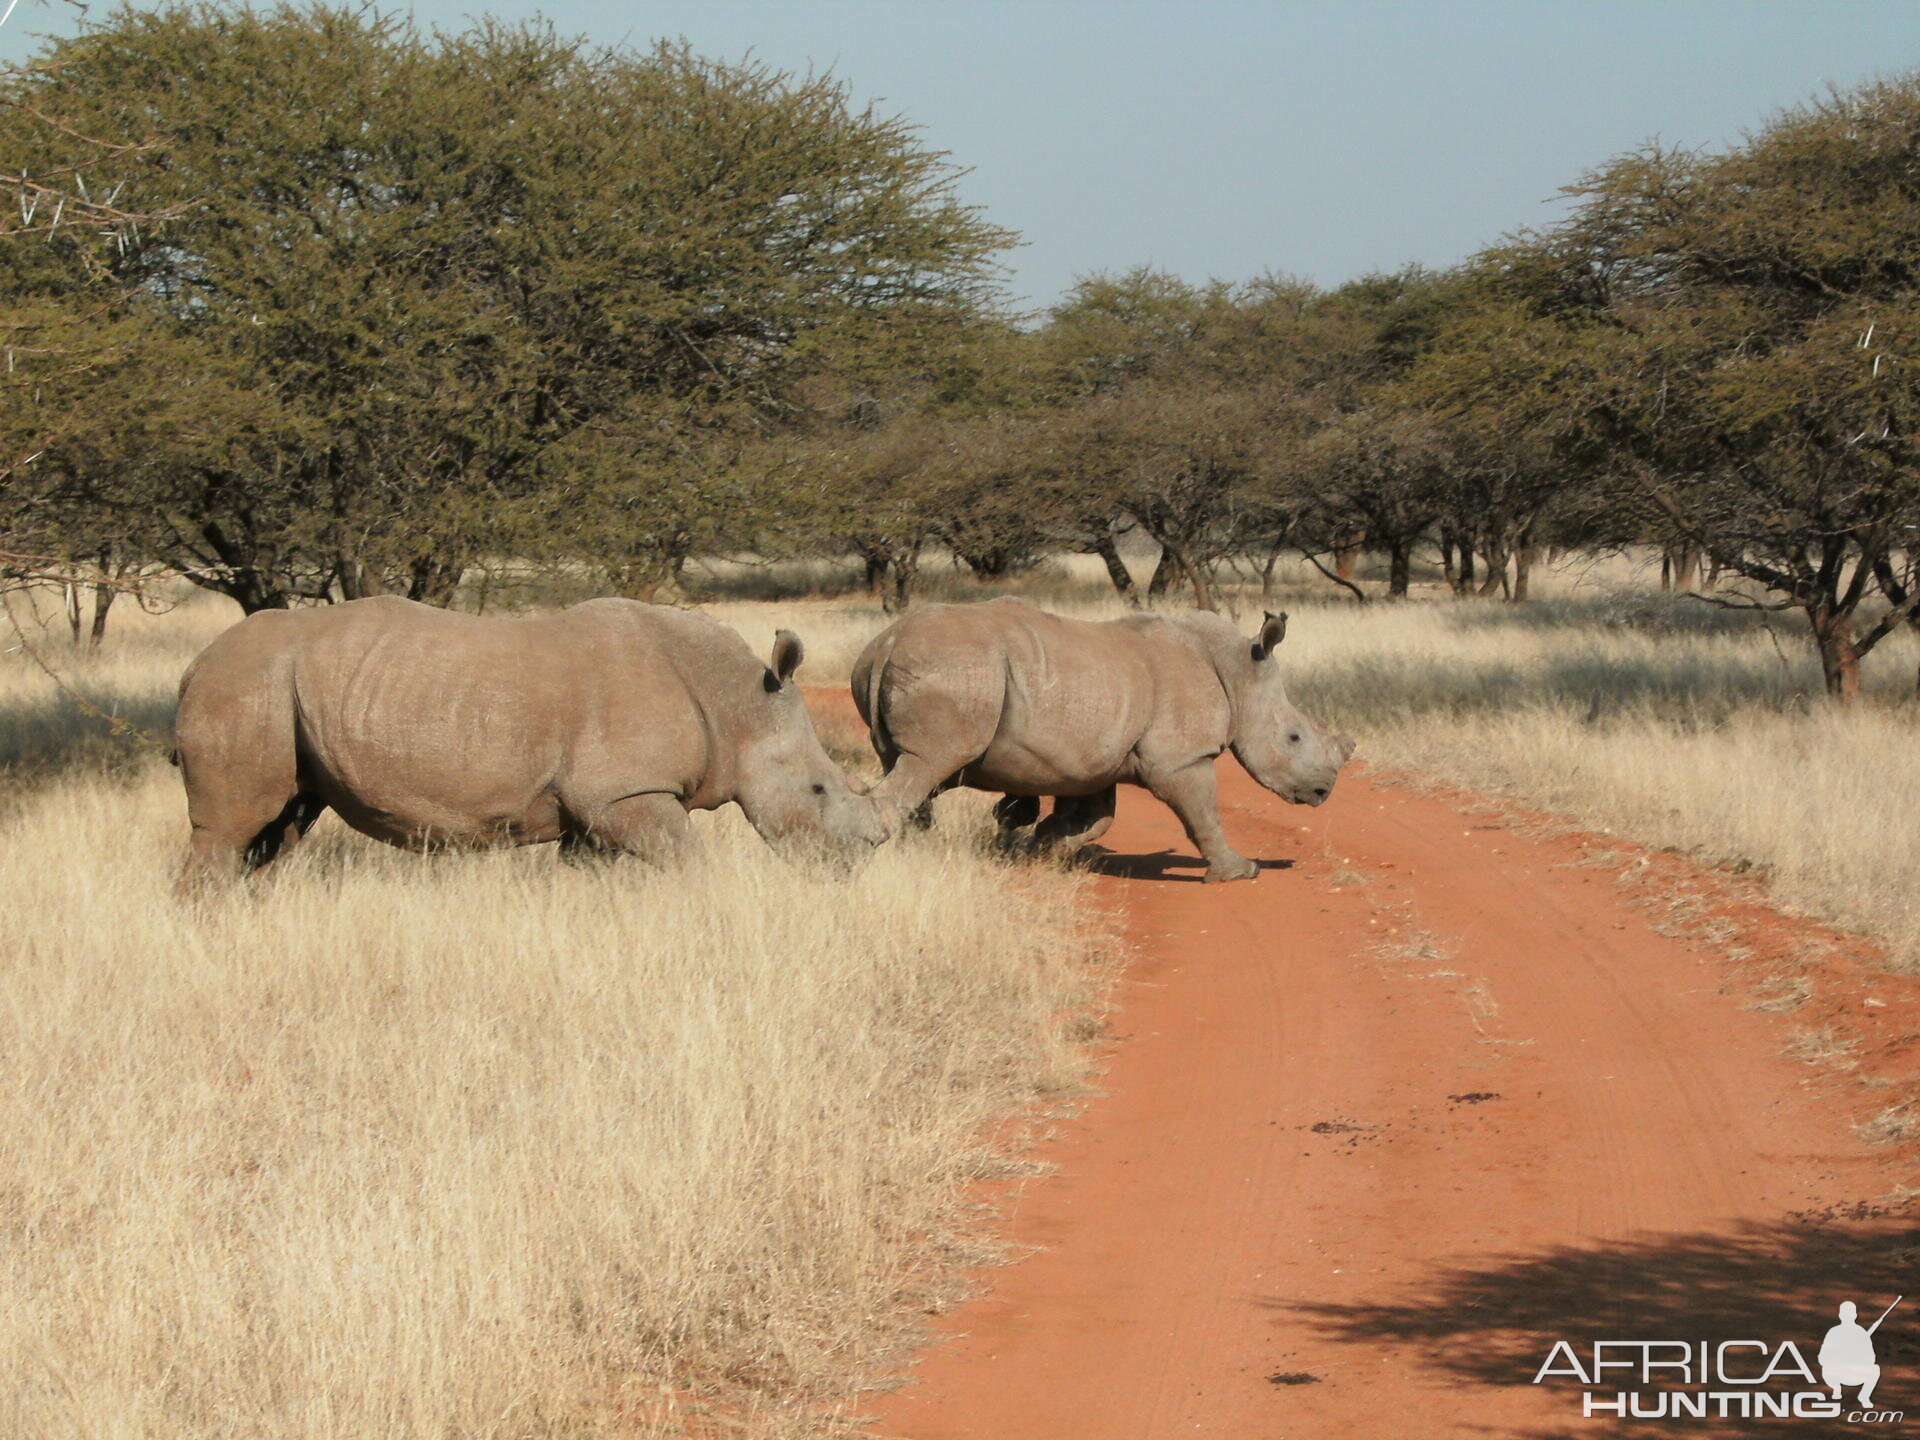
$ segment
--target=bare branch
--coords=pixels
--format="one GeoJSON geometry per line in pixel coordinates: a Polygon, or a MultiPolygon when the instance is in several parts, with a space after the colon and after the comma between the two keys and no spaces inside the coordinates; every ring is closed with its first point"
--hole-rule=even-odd
{"type": "Polygon", "coordinates": [[[1777,612],[1796,608],[1800,602],[1790,599],[1773,602],[1761,602],[1742,597],[1730,597],[1706,594],[1694,591],[1686,591],[1682,598],[1700,601],[1723,609],[1748,611],[1777,612]]]}
{"type": "Polygon", "coordinates": [[[1358,603],[1368,603],[1370,597],[1356,584],[1327,569],[1313,552],[1303,550],[1302,554],[1324,576],[1353,594],[1358,603]]]}

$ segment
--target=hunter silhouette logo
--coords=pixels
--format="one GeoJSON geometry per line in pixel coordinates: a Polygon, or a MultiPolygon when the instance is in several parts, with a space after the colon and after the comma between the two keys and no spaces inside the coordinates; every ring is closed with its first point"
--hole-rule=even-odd
{"type": "Polygon", "coordinates": [[[1830,1386],[1834,1400],[1840,1399],[1844,1387],[1859,1386],[1858,1402],[1863,1409],[1871,1405],[1872,1394],[1881,1374],[1871,1337],[1904,1296],[1895,1299],[1872,1325],[1863,1329],[1856,1321],[1856,1305],[1851,1301],[1844,1302],[1838,1307],[1839,1324],[1829,1329],[1821,1345],[1819,1356],[1823,1382],[1830,1386]]]}
{"type": "Polygon", "coordinates": [[[1838,1304],[1839,1323],[1826,1330],[1817,1354],[1818,1375],[1796,1342],[1752,1339],[1706,1340],[1595,1340],[1584,1354],[1566,1339],[1555,1343],[1532,1380],[1537,1385],[1562,1376],[1583,1385],[1582,1414],[1587,1417],[1698,1419],[1842,1419],[1852,1425],[1902,1422],[1903,1412],[1872,1408],[1881,1373],[1873,1336],[1905,1297],[1897,1296],[1870,1326],[1859,1325],[1854,1301],[1838,1304]],[[1856,1408],[1846,1408],[1842,1392],[1851,1389],[1857,1392],[1856,1408]]]}

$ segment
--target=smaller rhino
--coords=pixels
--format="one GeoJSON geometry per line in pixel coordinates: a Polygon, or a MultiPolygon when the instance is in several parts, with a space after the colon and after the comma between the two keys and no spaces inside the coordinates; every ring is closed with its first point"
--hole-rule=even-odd
{"type": "Polygon", "coordinates": [[[598,850],[670,860],[690,844],[689,812],[736,802],[766,841],[782,850],[823,850],[852,859],[868,853],[890,833],[889,814],[828,758],[792,676],[804,657],[798,637],[780,630],[769,665],[758,660],[736,633],[708,617],[620,599],[598,599],[530,620],[474,617],[386,596],[317,609],[257,613],[220,635],[189,667],[181,682],[175,757],[183,772],[193,835],[183,888],[257,868],[285,854],[329,807],[360,833],[408,849],[493,848],[558,841],[563,853],[598,850]]]}
{"type": "Polygon", "coordinates": [[[1034,831],[1041,844],[1092,842],[1113,822],[1119,784],[1141,785],[1172,808],[1207,863],[1210,883],[1254,877],[1258,866],[1232,849],[1220,823],[1214,760],[1227,749],[1263,787],[1291,802],[1318,806],[1328,798],[1354,741],[1322,732],[1289,703],[1273,653],[1285,636],[1287,616],[1270,614],[1252,640],[1216,614],[1137,615],[1106,622],[1064,620],[1015,599],[932,607],[897,621],[868,644],[852,671],[852,693],[887,773],[874,795],[925,823],[929,798],[956,785],[1003,793],[995,815],[1009,829],[1035,822],[1041,796],[1055,796],[1054,810],[1034,831]]]}

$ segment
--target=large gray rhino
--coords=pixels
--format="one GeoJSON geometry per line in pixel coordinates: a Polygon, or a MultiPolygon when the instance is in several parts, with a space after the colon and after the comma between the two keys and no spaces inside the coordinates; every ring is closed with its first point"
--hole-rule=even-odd
{"type": "Polygon", "coordinates": [[[755,659],[738,635],[705,615],[603,598],[534,619],[477,618],[389,596],[314,609],[257,613],[224,633],[191,664],[181,682],[175,753],[186,785],[193,836],[184,884],[235,874],[281,856],[329,806],[361,833],[406,848],[488,848],[545,842],[671,859],[689,843],[688,811],[737,802],[760,834],[778,847],[865,853],[887,836],[886,812],[827,757],[791,676],[804,656],[798,638],[780,631],[768,666],[755,659]]]}
{"type": "Polygon", "coordinates": [[[1317,805],[1327,798],[1354,742],[1322,733],[1288,702],[1273,652],[1285,635],[1286,616],[1268,614],[1257,638],[1248,639],[1217,614],[1137,615],[1102,623],[1061,619],[1017,600],[932,607],[893,623],[864,650],[852,673],[853,696],[888,775],[873,793],[909,814],[923,815],[929,797],[955,784],[1005,794],[995,813],[1008,828],[1035,822],[1039,796],[1057,796],[1052,814],[1034,832],[1042,843],[1084,843],[1098,838],[1113,821],[1118,784],[1141,785],[1172,808],[1208,865],[1209,882],[1253,877],[1258,868],[1229,845],[1219,819],[1214,759],[1228,748],[1259,784],[1292,802],[1317,805]]]}

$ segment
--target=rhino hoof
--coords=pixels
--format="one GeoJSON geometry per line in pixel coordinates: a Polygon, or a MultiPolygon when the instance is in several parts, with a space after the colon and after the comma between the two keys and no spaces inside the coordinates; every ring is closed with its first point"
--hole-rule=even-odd
{"type": "Polygon", "coordinates": [[[1257,862],[1237,856],[1228,861],[1216,862],[1209,867],[1204,878],[1206,883],[1216,883],[1255,878],[1259,870],[1257,862]]]}

